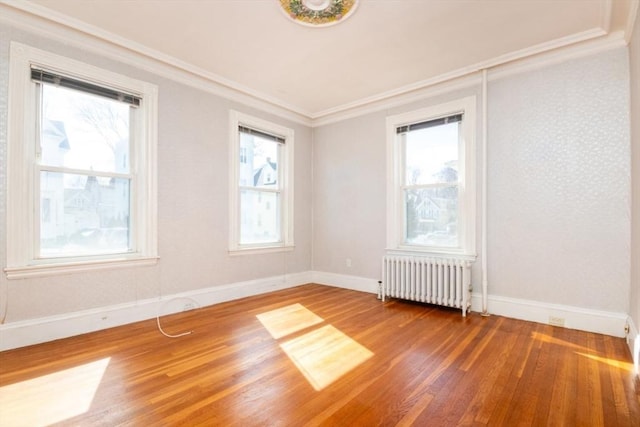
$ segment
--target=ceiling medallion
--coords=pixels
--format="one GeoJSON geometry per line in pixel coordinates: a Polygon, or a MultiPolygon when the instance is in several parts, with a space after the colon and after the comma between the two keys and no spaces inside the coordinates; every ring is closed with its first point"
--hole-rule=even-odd
{"type": "Polygon", "coordinates": [[[333,25],[342,21],[352,14],[356,9],[358,0],[279,0],[281,6],[287,15],[296,22],[300,24],[315,27],[333,25]]]}

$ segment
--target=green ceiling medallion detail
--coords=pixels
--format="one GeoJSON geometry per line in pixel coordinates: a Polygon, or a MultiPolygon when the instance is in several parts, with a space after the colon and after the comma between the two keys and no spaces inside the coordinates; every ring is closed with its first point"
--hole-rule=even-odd
{"type": "Polygon", "coordinates": [[[345,19],[354,12],[357,6],[357,0],[279,0],[284,12],[293,20],[303,25],[314,26],[324,26],[333,25],[338,23],[345,19]]]}

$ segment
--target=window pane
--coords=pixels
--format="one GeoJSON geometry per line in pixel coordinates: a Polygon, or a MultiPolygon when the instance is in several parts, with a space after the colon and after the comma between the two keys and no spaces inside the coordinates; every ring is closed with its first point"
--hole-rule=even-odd
{"type": "Polygon", "coordinates": [[[240,234],[240,244],[268,243],[281,241],[280,224],[279,194],[270,192],[247,190],[242,190],[240,200],[241,217],[240,234]]]}
{"type": "Polygon", "coordinates": [[[278,188],[278,174],[280,143],[265,139],[258,136],[240,132],[240,154],[239,177],[239,185],[247,187],[274,188],[278,188]]]}
{"type": "Polygon", "coordinates": [[[124,173],[129,173],[130,107],[126,104],[74,90],[56,87],[48,84],[42,84],[41,160],[42,165],[97,171],[124,173]]]}
{"type": "Polygon", "coordinates": [[[123,253],[131,250],[130,233],[130,180],[112,178],[48,172],[41,172],[40,183],[40,256],[45,257],[80,255],[92,255],[104,253],[123,253]]]}
{"type": "Polygon", "coordinates": [[[458,181],[458,167],[459,151],[458,147],[460,122],[446,124],[412,131],[402,135],[405,139],[404,147],[405,177],[405,185],[418,185],[438,183],[452,183],[458,181]]]}
{"type": "Polygon", "coordinates": [[[405,190],[404,198],[405,204],[405,219],[406,229],[405,242],[409,244],[431,246],[458,247],[458,190],[456,186],[443,186],[443,187],[423,189],[411,189],[405,190]]]}

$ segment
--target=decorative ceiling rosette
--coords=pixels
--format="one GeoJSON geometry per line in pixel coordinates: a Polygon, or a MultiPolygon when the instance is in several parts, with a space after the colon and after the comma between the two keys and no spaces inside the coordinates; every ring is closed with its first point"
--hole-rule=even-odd
{"type": "Polygon", "coordinates": [[[315,27],[333,25],[343,21],[355,11],[358,0],[279,0],[282,8],[287,15],[296,22],[301,24],[315,27]]]}

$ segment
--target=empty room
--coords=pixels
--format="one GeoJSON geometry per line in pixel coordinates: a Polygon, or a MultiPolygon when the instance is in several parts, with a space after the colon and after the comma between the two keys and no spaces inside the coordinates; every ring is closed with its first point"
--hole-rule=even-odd
{"type": "Polygon", "coordinates": [[[0,427],[53,426],[640,426],[640,0],[0,0],[0,427]]]}

